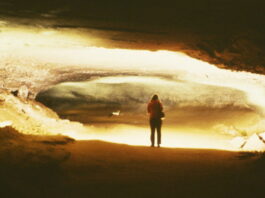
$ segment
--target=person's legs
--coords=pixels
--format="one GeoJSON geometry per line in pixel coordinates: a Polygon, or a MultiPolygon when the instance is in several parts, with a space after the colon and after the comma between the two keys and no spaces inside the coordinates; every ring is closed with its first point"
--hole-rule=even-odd
{"type": "Polygon", "coordinates": [[[160,146],[161,142],[161,131],[162,121],[159,119],[157,122],[157,127],[156,125],[157,131],[157,142],[158,148],[160,146]]]}
{"type": "Polygon", "coordinates": [[[150,120],[151,135],[150,138],[151,142],[151,146],[153,147],[155,142],[155,121],[151,119],[150,120]]]}

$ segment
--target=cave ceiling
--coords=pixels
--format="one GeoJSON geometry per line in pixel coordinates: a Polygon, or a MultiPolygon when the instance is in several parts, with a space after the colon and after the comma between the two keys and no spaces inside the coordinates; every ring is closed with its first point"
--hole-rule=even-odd
{"type": "Polygon", "coordinates": [[[192,57],[206,61],[215,65],[233,70],[247,71],[264,74],[265,72],[265,22],[264,1],[260,0],[179,0],[135,0],[131,1],[117,0],[86,0],[49,0],[43,1],[23,0],[0,0],[0,19],[13,23],[31,26],[37,26],[61,29],[74,28],[97,32],[97,36],[106,41],[103,47],[116,48],[181,51],[192,57]]]}

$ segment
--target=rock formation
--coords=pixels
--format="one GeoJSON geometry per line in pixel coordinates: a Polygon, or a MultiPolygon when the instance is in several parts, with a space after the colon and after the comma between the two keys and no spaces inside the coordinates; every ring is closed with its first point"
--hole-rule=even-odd
{"type": "Polygon", "coordinates": [[[155,1],[147,0],[135,0],[128,3],[121,0],[114,1],[102,0],[85,1],[81,0],[71,1],[64,0],[52,1],[50,0],[38,2],[31,0],[26,0],[22,2],[19,0],[7,1],[1,1],[0,15],[2,24],[14,23],[33,26],[37,26],[60,29],[73,29],[84,30],[82,35],[93,36],[97,36],[98,39],[103,40],[106,47],[117,48],[115,47],[127,48],[148,49],[153,50],[164,49],[177,51],[181,51],[193,57],[233,70],[243,70],[265,74],[265,58],[264,54],[265,48],[265,26],[264,1],[260,0],[247,1],[247,0],[176,0],[155,1]]]}

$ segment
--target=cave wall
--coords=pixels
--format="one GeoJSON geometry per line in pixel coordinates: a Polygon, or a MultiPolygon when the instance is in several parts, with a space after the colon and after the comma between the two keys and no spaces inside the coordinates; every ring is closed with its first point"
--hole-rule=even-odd
{"type": "Polygon", "coordinates": [[[77,0],[73,1],[67,0],[52,0],[40,1],[26,0],[22,1],[18,0],[4,0],[0,2],[0,19],[15,23],[32,26],[52,27],[58,29],[66,29],[70,28],[83,29],[90,31],[97,31],[97,36],[105,41],[104,46],[114,48],[116,47],[157,50],[161,49],[181,51],[191,56],[220,66],[234,70],[242,70],[265,74],[265,60],[264,56],[265,40],[265,22],[264,1],[260,0],[185,0],[166,0],[162,1],[154,0],[141,0],[127,1],[117,0],[113,1],[103,0],[87,0],[89,1],[77,0]]]}

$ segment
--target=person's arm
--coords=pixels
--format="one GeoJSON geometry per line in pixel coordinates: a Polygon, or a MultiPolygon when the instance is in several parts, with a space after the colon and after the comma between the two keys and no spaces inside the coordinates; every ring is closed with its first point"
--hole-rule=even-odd
{"type": "Polygon", "coordinates": [[[150,115],[150,110],[151,106],[149,102],[147,108],[148,115],[149,113],[150,115]]]}
{"type": "Polygon", "coordinates": [[[160,105],[160,111],[163,112],[163,106],[161,102],[159,103],[160,105]]]}

